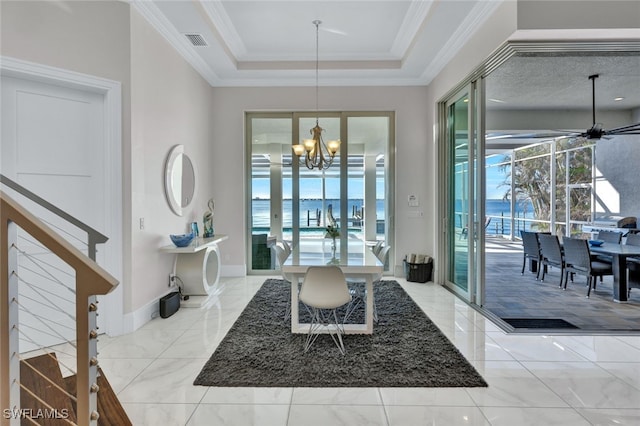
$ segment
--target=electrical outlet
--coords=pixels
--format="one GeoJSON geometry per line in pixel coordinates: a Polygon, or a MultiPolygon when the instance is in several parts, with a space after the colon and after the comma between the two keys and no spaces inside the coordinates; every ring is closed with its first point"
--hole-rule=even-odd
{"type": "Polygon", "coordinates": [[[169,275],[169,279],[168,286],[170,287],[174,285],[175,284],[176,276],[175,274],[171,273],[169,275]]]}

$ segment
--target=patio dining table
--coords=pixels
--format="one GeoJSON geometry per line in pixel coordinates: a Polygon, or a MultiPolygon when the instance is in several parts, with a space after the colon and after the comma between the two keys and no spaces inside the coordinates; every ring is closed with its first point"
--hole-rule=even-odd
{"type": "Polygon", "coordinates": [[[590,251],[593,253],[603,254],[612,256],[612,265],[614,281],[613,286],[613,298],[615,302],[626,302],[628,298],[627,265],[627,258],[633,256],[640,256],[640,246],[610,243],[605,242],[600,246],[590,246],[590,251]]]}

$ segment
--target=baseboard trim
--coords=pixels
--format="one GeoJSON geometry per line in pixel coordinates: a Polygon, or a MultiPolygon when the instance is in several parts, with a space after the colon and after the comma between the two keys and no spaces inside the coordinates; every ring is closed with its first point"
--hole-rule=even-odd
{"type": "Polygon", "coordinates": [[[246,265],[242,264],[243,265],[221,265],[221,277],[242,277],[246,275],[246,265]]]}
{"type": "Polygon", "coordinates": [[[155,298],[147,304],[132,312],[124,315],[123,327],[123,331],[125,334],[135,331],[153,319],[159,316],[159,300],[166,295],[177,290],[176,288],[172,288],[165,293],[155,298]]]}
{"type": "MultiPolygon", "coordinates": [[[[138,329],[154,318],[159,316],[159,299],[167,294],[177,290],[174,288],[167,291],[167,292],[155,298],[143,306],[132,312],[125,314],[122,327],[123,333],[130,333],[138,329]]],[[[221,265],[221,277],[242,277],[246,276],[246,267],[243,263],[242,265],[221,265]]]]}

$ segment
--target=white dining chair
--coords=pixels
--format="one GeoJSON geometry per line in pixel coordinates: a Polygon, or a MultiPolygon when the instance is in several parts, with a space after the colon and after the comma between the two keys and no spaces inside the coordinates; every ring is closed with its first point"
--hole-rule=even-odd
{"type": "Polygon", "coordinates": [[[308,268],[299,293],[299,299],[308,309],[311,317],[309,333],[305,341],[304,352],[306,353],[323,331],[328,331],[341,354],[345,355],[345,349],[342,337],[344,333],[344,319],[339,322],[336,309],[351,302],[351,297],[344,274],[338,266],[328,265],[330,266],[313,266],[308,268]]]}
{"type": "MultiPolygon", "coordinates": [[[[281,272],[282,277],[285,282],[285,285],[290,287],[293,279],[292,275],[288,274],[284,272],[283,266],[291,251],[286,249],[289,247],[285,242],[277,242],[274,247],[275,252],[281,272]]],[[[284,317],[285,321],[289,319],[291,314],[291,299],[289,296],[287,299],[287,306],[284,317]]]]}
{"type": "MultiPolygon", "coordinates": [[[[364,289],[360,289],[356,287],[350,289],[352,297],[352,302],[347,311],[347,318],[361,304],[365,304],[367,295],[364,289]]],[[[383,245],[376,255],[376,256],[385,267],[388,254],[391,246],[387,245],[383,245]]],[[[373,318],[376,323],[379,321],[377,306],[374,297],[373,302],[373,318]]],[[[374,282],[376,282],[382,279],[383,273],[381,273],[372,278],[374,282]]],[[[348,282],[357,283],[361,280],[348,280],[348,282]]]]}

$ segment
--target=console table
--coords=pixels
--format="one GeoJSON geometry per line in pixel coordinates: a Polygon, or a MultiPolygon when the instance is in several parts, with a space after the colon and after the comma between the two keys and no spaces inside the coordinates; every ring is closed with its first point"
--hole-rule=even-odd
{"type": "Polygon", "coordinates": [[[177,247],[174,245],[163,246],[160,250],[167,253],[174,253],[177,255],[175,263],[174,273],[179,278],[183,291],[184,295],[205,296],[210,294],[213,287],[218,283],[220,275],[220,257],[218,243],[228,239],[227,235],[219,234],[209,238],[195,238],[189,246],[185,247],[177,247]]]}

